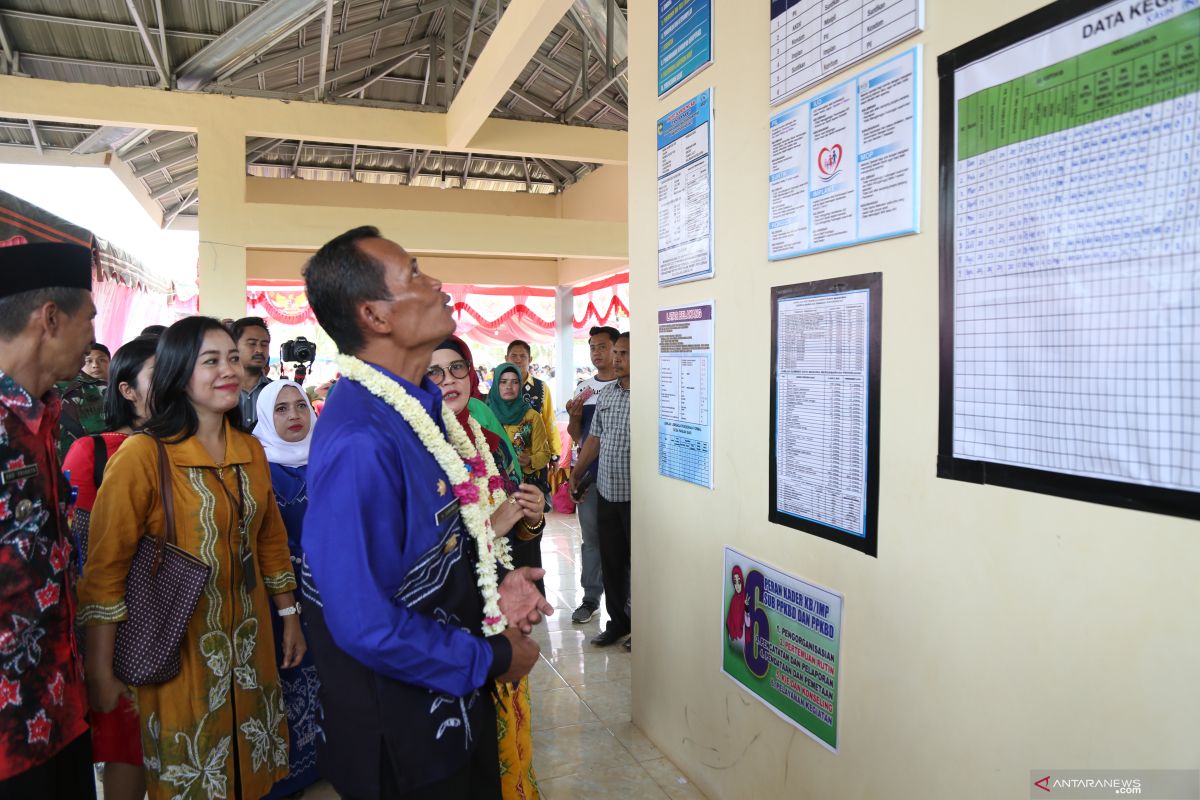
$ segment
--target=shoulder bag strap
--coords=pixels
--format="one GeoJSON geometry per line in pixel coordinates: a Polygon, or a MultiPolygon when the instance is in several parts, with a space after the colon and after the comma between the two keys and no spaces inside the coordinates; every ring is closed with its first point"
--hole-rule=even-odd
{"type": "Polygon", "coordinates": [[[165,544],[176,545],[176,535],[173,502],[173,495],[170,478],[169,460],[165,448],[160,439],[152,435],[158,449],[159,484],[160,495],[165,517],[164,535],[158,538],[155,557],[152,566],[151,574],[156,575],[162,561],[165,544]]]}
{"type": "Polygon", "coordinates": [[[102,435],[94,435],[90,437],[93,441],[94,449],[93,479],[95,488],[99,489],[102,483],[107,457],[107,447],[102,435]]]}

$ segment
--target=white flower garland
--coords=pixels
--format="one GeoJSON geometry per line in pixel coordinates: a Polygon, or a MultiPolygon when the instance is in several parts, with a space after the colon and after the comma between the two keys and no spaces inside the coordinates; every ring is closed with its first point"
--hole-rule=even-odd
{"type": "Polygon", "coordinates": [[[443,404],[442,415],[446,430],[444,435],[426,409],[399,384],[368,364],[352,356],[339,355],[337,361],[342,377],[355,381],[396,410],[412,429],[452,482],[455,495],[459,498],[464,524],[476,543],[479,555],[475,570],[484,602],[483,634],[490,636],[504,631],[508,622],[499,607],[497,560],[507,568],[512,568],[510,545],[505,537],[493,537],[489,511],[506,500],[498,471],[478,422],[470,417],[472,437],[468,436],[455,415],[443,404]]]}

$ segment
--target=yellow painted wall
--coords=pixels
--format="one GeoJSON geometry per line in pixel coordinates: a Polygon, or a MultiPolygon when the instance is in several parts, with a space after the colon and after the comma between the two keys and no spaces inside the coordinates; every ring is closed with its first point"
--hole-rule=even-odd
{"type": "Polygon", "coordinates": [[[247,203],[286,204],[348,208],[459,212],[534,217],[559,217],[559,205],[555,196],[534,194],[420,187],[380,184],[246,177],[246,199],[247,203]]]}
{"type": "MultiPolygon", "coordinates": [[[[459,257],[418,254],[422,270],[444,282],[504,285],[521,285],[542,286],[575,285],[626,270],[629,264],[620,260],[570,259],[516,259],[459,257]]],[[[287,250],[248,248],[246,252],[246,280],[300,280],[302,267],[314,250],[287,250]]]]}
{"type": "MultiPolygon", "coordinates": [[[[628,171],[625,165],[608,165],[594,171],[562,192],[557,198],[560,215],[565,218],[603,222],[625,223],[628,219],[628,196],[629,190],[628,171]]],[[[558,285],[574,285],[628,269],[627,259],[566,258],[559,261],[558,285]]]]}
{"type": "MultiPolygon", "coordinates": [[[[628,237],[624,215],[588,213],[576,220],[562,214],[559,198],[503,193],[256,179],[245,176],[244,157],[246,136],[445,150],[447,116],[340,104],[292,103],[267,99],[76,84],[0,75],[0,116],[197,131],[199,144],[200,242],[198,278],[201,312],[223,317],[240,314],[247,271],[247,248],[310,249],[353,227],[369,223],[416,252],[471,258],[486,257],[548,262],[524,271],[543,286],[556,283],[558,258],[626,262],[628,237]]],[[[619,166],[627,159],[625,132],[488,117],[465,150],[476,153],[538,157],[619,166]]],[[[464,271],[480,280],[492,271],[481,267],[464,271]]],[[[592,183],[613,195],[607,178],[592,183]]]]}
{"type": "Polygon", "coordinates": [[[624,271],[628,269],[628,261],[619,260],[579,259],[563,259],[558,262],[558,285],[565,286],[573,286],[624,271]]]}
{"type": "MultiPolygon", "coordinates": [[[[1040,6],[1040,0],[985,3],[926,0],[924,75],[920,234],[776,263],[766,261],[768,130],[768,3],[715,0],[715,64],[662,102],[655,97],[655,4],[631,3],[630,246],[634,338],[638,339],[634,412],[634,720],[711,799],[784,798],[791,800],[996,800],[1028,797],[1031,768],[1200,768],[1200,523],[935,477],[938,363],[937,130],[936,55],[1040,6]],[[879,558],[872,559],[807,534],[767,523],[770,287],[875,270],[883,273],[883,336],[879,558]],[[726,544],[845,596],[840,695],[840,754],[831,754],[785,723],[721,674],[723,549],[726,544]],[[656,288],[655,120],[709,85],[715,88],[716,279],[665,289],[656,288]],[[657,476],[655,308],[710,298],[716,299],[715,492],[657,476]]],[[[841,77],[912,46],[911,40],[841,77]]]]}
{"type": "Polygon", "coordinates": [[[599,168],[563,191],[559,197],[561,216],[576,219],[602,221],[625,222],[628,217],[628,171],[625,165],[610,165],[599,168]]]}
{"type": "MultiPolygon", "coordinates": [[[[547,259],[502,259],[442,257],[417,253],[422,271],[446,283],[551,286],[556,285],[558,274],[557,261],[547,259]]],[[[288,250],[275,250],[248,248],[246,259],[247,280],[301,280],[303,265],[314,251],[288,250]]]]}

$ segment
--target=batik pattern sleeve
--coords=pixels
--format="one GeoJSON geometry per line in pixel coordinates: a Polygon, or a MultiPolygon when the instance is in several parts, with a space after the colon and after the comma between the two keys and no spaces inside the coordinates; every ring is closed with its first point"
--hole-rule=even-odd
{"type": "MultiPolygon", "coordinates": [[[[269,501],[262,504],[264,514],[262,522],[258,529],[256,547],[259,565],[263,576],[263,582],[268,594],[273,595],[294,591],[298,586],[292,567],[287,538],[287,530],[278,506],[269,490],[264,493],[269,501]]],[[[269,487],[271,483],[269,466],[259,450],[248,468],[249,478],[253,487],[269,487]]]]}
{"type": "Polygon", "coordinates": [[[531,441],[529,450],[531,463],[531,470],[535,473],[539,472],[547,466],[553,453],[550,444],[550,438],[541,416],[531,410],[527,414],[525,421],[531,424],[531,441]]]}
{"type": "MultiPolygon", "coordinates": [[[[104,481],[98,493],[91,517],[89,533],[89,550],[85,573],[78,586],[79,606],[77,621],[81,624],[102,624],[119,622],[127,618],[125,599],[126,582],[139,539],[153,523],[151,515],[155,510],[159,483],[156,446],[149,436],[135,436],[125,443],[106,465],[104,481]]],[[[157,509],[156,519],[163,521],[161,509],[157,509]]]]}
{"type": "Polygon", "coordinates": [[[407,506],[406,477],[423,473],[425,464],[404,464],[405,452],[398,452],[380,431],[372,429],[351,429],[314,444],[308,475],[309,503],[301,541],[320,593],[326,625],[338,647],[370,669],[396,680],[461,697],[486,684],[492,664],[492,647],[482,638],[448,621],[412,609],[397,599],[422,553],[413,544],[418,526],[434,524],[407,506]]]}

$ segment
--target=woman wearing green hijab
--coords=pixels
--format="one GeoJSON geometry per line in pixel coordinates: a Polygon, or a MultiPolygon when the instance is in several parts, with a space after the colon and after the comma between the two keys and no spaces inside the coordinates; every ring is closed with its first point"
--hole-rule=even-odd
{"type": "Polygon", "coordinates": [[[488,405],[504,428],[516,451],[518,460],[524,474],[545,490],[546,477],[545,472],[552,454],[544,423],[539,415],[522,396],[520,369],[506,361],[494,370],[493,381],[488,397],[488,405]]]}
{"type": "MultiPolygon", "coordinates": [[[[551,454],[544,423],[539,413],[532,408],[522,395],[520,370],[507,361],[495,368],[488,396],[488,405],[503,427],[516,451],[518,460],[526,482],[536,486],[549,497],[546,470],[551,454]]],[[[540,541],[525,542],[512,540],[514,565],[541,567],[540,541]]],[[[537,588],[545,595],[544,583],[539,579],[537,588]]]]}

